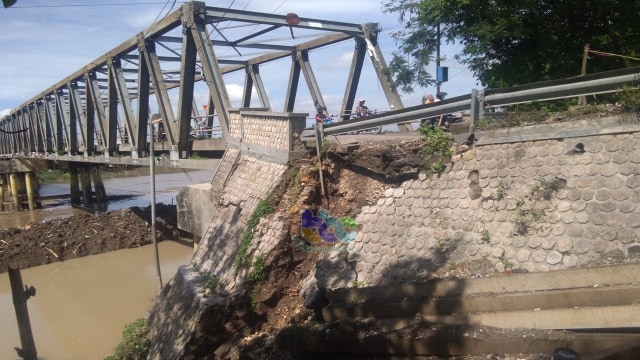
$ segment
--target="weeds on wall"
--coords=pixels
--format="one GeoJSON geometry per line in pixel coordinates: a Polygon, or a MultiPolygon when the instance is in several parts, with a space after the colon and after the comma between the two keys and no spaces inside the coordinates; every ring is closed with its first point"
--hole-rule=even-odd
{"type": "Polygon", "coordinates": [[[260,200],[256,208],[248,221],[242,236],[240,247],[234,261],[234,275],[237,275],[243,266],[247,265],[247,252],[253,238],[256,226],[258,225],[260,218],[261,218],[274,212],[276,208],[267,200],[260,200]]]}
{"type": "MultiPolygon", "coordinates": [[[[299,185],[298,168],[291,167],[282,175],[282,180],[270,194],[264,199],[259,201],[254,211],[251,215],[248,221],[242,236],[241,243],[238,251],[234,260],[234,276],[237,276],[241,268],[246,266],[251,265],[247,256],[248,249],[254,236],[255,230],[261,218],[273,213],[276,209],[283,195],[296,181],[299,185]]],[[[298,186],[297,191],[301,191],[302,188],[298,186]]]]}
{"type": "MultiPolygon", "coordinates": [[[[615,93],[619,103],[622,105],[624,111],[631,112],[640,112],[640,88],[637,83],[633,85],[625,85],[615,93]]],[[[635,79],[638,81],[638,78],[635,79]]]]}
{"type": "Polygon", "coordinates": [[[556,195],[558,191],[566,186],[566,180],[559,178],[555,178],[551,180],[541,179],[538,182],[523,199],[519,199],[516,203],[516,215],[513,221],[515,227],[514,230],[515,234],[521,236],[529,234],[536,224],[542,222],[546,217],[546,209],[547,205],[543,203],[549,201],[556,195]]]}
{"type": "Polygon", "coordinates": [[[267,274],[267,269],[266,260],[264,255],[261,255],[254,257],[251,268],[247,276],[247,281],[255,283],[259,283],[263,281],[267,278],[268,272],[267,274]]]}
{"type": "Polygon", "coordinates": [[[426,123],[418,129],[419,133],[424,136],[425,144],[423,151],[428,155],[435,156],[436,158],[431,167],[431,170],[438,173],[444,170],[445,166],[443,163],[443,158],[452,155],[452,148],[453,140],[448,132],[446,132],[439,127],[431,129],[428,123],[426,123]]]}
{"type": "Polygon", "coordinates": [[[106,357],[105,360],[138,360],[147,359],[151,343],[149,337],[149,330],[145,318],[140,318],[126,325],[123,331],[121,343],[117,345],[116,350],[114,355],[106,357]]]}
{"type": "Polygon", "coordinates": [[[223,283],[220,277],[210,272],[205,272],[200,274],[202,279],[203,293],[207,296],[214,294],[219,294],[223,287],[223,283]]]}

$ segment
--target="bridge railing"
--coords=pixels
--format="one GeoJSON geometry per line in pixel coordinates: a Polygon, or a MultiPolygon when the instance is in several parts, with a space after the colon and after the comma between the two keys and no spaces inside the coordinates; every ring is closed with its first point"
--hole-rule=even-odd
{"type": "MultiPolygon", "coordinates": [[[[415,106],[357,119],[352,119],[324,126],[324,135],[334,135],[363,130],[374,127],[417,121],[428,118],[458,112],[470,111],[470,130],[477,123],[484,110],[517,104],[615,92],[626,86],[638,86],[640,82],[640,67],[634,67],[565,79],[540,82],[505,88],[478,90],[474,89],[470,94],[455,97],[431,104],[415,106]]],[[[312,136],[311,131],[306,136],[312,136]]]]}

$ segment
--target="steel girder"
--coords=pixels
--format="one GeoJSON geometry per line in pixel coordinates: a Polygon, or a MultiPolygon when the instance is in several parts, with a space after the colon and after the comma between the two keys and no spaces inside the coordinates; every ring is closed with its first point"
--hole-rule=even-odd
{"type": "Polygon", "coordinates": [[[254,94],[262,109],[271,110],[271,102],[260,68],[267,63],[282,59],[289,59],[291,67],[283,111],[294,112],[300,75],[304,76],[312,101],[318,106],[325,106],[321,90],[311,66],[309,51],[349,40],[354,41],[354,54],[342,105],[342,112],[348,112],[353,106],[365,54],[369,54],[392,110],[403,107],[393,83],[384,70],[386,66],[377,42],[377,24],[363,25],[299,17],[293,14],[282,15],[209,7],[203,2],[191,1],[167,16],[29,100],[0,120],[0,151],[6,155],[28,149],[32,152],[54,153],[62,150],[70,155],[97,156],[107,157],[130,151],[132,158],[148,156],[149,148],[149,122],[154,113],[158,113],[166,138],[165,142],[183,158],[189,155],[189,137],[192,120],[201,118],[196,101],[203,99],[208,107],[205,114],[207,126],[211,128],[216,117],[224,139],[228,138],[230,101],[224,76],[241,70],[245,73],[244,88],[240,107],[250,107],[254,94]],[[249,35],[236,29],[251,27],[249,35]],[[207,95],[196,94],[206,88],[207,95]]]}

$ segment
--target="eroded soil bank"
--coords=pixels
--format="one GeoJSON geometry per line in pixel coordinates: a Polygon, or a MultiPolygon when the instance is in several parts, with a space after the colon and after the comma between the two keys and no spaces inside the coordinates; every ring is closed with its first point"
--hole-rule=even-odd
{"type": "MultiPolygon", "coordinates": [[[[32,222],[20,228],[9,228],[0,231],[0,273],[6,272],[8,265],[17,266],[23,269],[59,261],[118,250],[146,245],[152,243],[151,232],[151,208],[132,207],[127,209],[111,211],[94,215],[89,213],[43,222],[32,222]]],[[[177,218],[175,205],[156,204],[156,236],[158,241],[167,240],[178,240],[181,232],[176,228],[177,218]]]]}

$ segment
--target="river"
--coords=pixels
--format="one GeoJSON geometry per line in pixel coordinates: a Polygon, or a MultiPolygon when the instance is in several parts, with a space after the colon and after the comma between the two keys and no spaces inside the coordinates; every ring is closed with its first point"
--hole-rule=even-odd
{"type": "MultiPolygon", "coordinates": [[[[123,250],[70,260],[22,270],[22,277],[25,285],[34,286],[37,291],[36,296],[28,300],[29,313],[39,360],[70,360],[101,359],[114,353],[116,345],[120,342],[124,325],[144,316],[159,290],[153,245],[123,250]]],[[[21,346],[7,273],[0,274],[0,359],[20,360],[13,348],[21,346]]],[[[138,195],[127,199],[110,203],[107,209],[114,210],[136,206],[149,206],[150,179],[147,175],[134,177],[104,179],[108,195],[138,195]]],[[[210,181],[213,171],[194,171],[156,175],[156,203],[175,204],[175,193],[182,186],[210,181]]],[[[41,221],[72,215],[82,210],[73,209],[67,202],[41,210],[0,214],[0,227],[22,226],[31,221],[41,221]]],[[[173,276],[179,266],[188,263],[193,253],[193,246],[167,241],[159,243],[162,277],[165,284],[173,276]]],[[[54,185],[42,185],[40,192],[42,196],[68,192],[68,185],[54,185]]]]}

